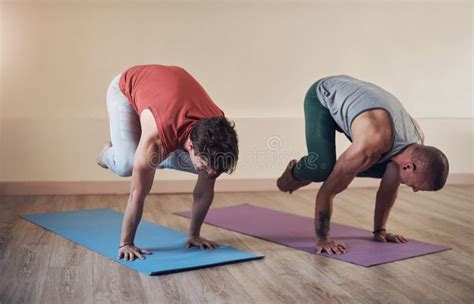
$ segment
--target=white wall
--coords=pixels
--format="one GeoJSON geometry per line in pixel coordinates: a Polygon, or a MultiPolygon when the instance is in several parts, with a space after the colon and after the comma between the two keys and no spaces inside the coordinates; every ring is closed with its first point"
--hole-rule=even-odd
{"type": "MultiPolygon", "coordinates": [[[[235,119],[240,136],[242,161],[232,178],[273,177],[279,174],[288,159],[301,156],[305,152],[302,104],[303,97],[310,84],[321,77],[337,74],[348,74],[381,85],[396,95],[414,117],[418,118],[427,136],[427,142],[438,146],[444,150],[451,162],[451,172],[473,173],[473,44],[473,4],[469,2],[338,1],[334,3],[312,1],[270,2],[266,1],[186,2],[130,2],[105,0],[84,2],[17,1],[0,3],[0,181],[64,181],[115,180],[119,179],[94,164],[102,142],[107,138],[107,120],[104,101],[106,87],[113,76],[132,65],[147,63],[173,64],[183,66],[197,78],[230,118],[235,119]],[[274,163],[260,163],[249,157],[258,153],[283,159],[274,163]],[[267,148],[266,141],[278,137],[282,147],[275,151],[267,148]]],[[[190,175],[173,172],[159,172],[157,179],[189,179],[190,175]]],[[[348,144],[341,138],[339,148],[348,144]]]]}

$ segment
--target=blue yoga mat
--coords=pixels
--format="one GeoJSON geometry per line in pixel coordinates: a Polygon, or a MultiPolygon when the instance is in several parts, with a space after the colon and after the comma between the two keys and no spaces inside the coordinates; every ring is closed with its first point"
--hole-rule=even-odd
{"type": "Polygon", "coordinates": [[[186,234],[182,232],[143,220],[141,221],[136,234],[135,242],[138,247],[152,251],[153,255],[147,255],[145,260],[126,261],[117,259],[119,241],[123,214],[109,209],[89,209],[67,212],[55,212],[38,214],[24,215],[23,218],[82,246],[98,253],[125,266],[148,275],[155,275],[233,263],[263,258],[255,254],[244,252],[228,246],[221,246],[214,250],[202,250],[196,247],[185,248],[186,234]]]}

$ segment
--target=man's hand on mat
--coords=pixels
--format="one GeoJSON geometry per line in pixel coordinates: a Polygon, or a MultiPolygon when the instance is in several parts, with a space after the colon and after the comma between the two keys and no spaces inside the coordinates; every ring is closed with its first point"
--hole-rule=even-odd
{"type": "Polygon", "coordinates": [[[219,246],[217,243],[210,241],[198,236],[191,236],[187,239],[186,244],[186,248],[189,248],[193,246],[199,247],[201,249],[215,249],[219,247],[219,246]]]}
{"type": "Polygon", "coordinates": [[[403,236],[390,233],[386,233],[385,231],[380,231],[382,232],[375,233],[373,239],[376,241],[381,242],[385,242],[404,243],[408,241],[404,236],[403,238],[403,236]]]}
{"type": "Polygon", "coordinates": [[[126,245],[120,248],[119,249],[119,253],[118,258],[122,260],[122,258],[127,261],[134,261],[136,257],[142,260],[146,259],[145,258],[144,255],[148,255],[153,253],[152,252],[144,249],[141,249],[131,244],[130,245],[126,245]]]}
{"type": "Polygon", "coordinates": [[[329,239],[325,240],[318,240],[316,243],[316,253],[321,255],[324,251],[325,252],[329,255],[336,254],[343,254],[347,251],[347,247],[342,243],[336,242],[329,239]]]}

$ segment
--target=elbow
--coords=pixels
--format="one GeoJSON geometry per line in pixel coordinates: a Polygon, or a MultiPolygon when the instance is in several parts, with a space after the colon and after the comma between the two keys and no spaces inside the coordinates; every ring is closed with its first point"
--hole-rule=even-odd
{"type": "Polygon", "coordinates": [[[357,173],[364,171],[370,167],[377,162],[380,158],[387,150],[382,148],[368,145],[357,145],[354,149],[349,159],[345,161],[357,163],[357,168],[353,167],[359,171],[357,173]]]}
{"type": "Polygon", "coordinates": [[[136,203],[143,204],[144,200],[145,200],[146,194],[141,191],[142,190],[132,188],[130,192],[129,201],[132,203],[136,203]]]}
{"type": "Polygon", "coordinates": [[[194,193],[193,196],[193,201],[198,201],[202,200],[203,196],[201,193],[194,193]]]}
{"type": "Polygon", "coordinates": [[[336,186],[334,190],[329,194],[331,199],[334,199],[335,196],[340,193],[345,191],[349,186],[349,184],[343,183],[345,184],[340,184],[336,186]]]}
{"type": "Polygon", "coordinates": [[[381,158],[382,154],[377,151],[369,151],[371,150],[367,151],[363,154],[362,165],[360,172],[364,171],[368,169],[373,165],[381,158]]]}
{"type": "Polygon", "coordinates": [[[381,152],[377,150],[378,151],[369,151],[371,150],[367,151],[366,156],[365,154],[365,159],[367,163],[374,163],[379,160],[382,154],[381,152]]]}
{"type": "Polygon", "coordinates": [[[319,190],[317,196],[321,198],[325,201],[328,200],[332,201],[337,194],[345,190],[348,187],[342,186],[338,186],[340,187],[330,189],[323,184],[319,190]]]}
{"type": "Polygon", "coordinates": [[[205,192],[204,190],[197,187],[196,186],[193,192],[193,199],[196,200],[200,200],[205,196],[205,192]]]}
{"type": "Polygon", "coordinates": [[[213,200],[213,193],[199,192],[194,192],[193,195],[193,200],[196,202],[209,201],[209,202],[213,200]]]}

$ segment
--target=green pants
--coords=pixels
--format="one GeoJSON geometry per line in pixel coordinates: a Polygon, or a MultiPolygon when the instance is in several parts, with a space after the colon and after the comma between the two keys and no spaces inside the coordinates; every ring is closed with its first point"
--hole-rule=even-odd
{"type": "MultiPolygon", "coordinates": [[[[342,132],[331,116],[329,110],[322,106],[317,97],[316,90],[317,82],[310,87],[305,97],[304,103],[305,123],[306,145],[307,145],[308,155],[302,157],[293,169],[293,177],[298,180],[310,180],[314,182],[321,182],[326,180],[330,174],[336,162],[336,155],[335,134],[336,130],[342,132]]],[[[388,161],[380,164],[376,164],[367,170],[358,174],[361,177],[366,177],[381,178],[385,171],[388,161]]]]}

